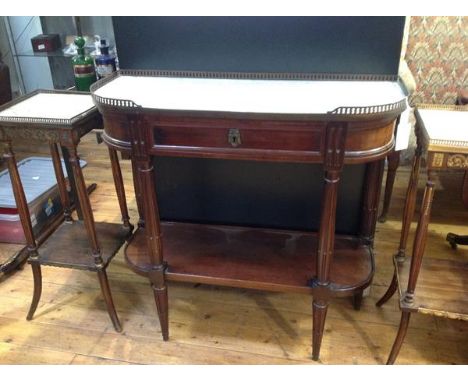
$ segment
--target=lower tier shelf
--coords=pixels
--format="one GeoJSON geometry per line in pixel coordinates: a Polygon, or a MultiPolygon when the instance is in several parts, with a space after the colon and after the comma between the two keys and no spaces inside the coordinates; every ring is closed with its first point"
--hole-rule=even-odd
{"type": "MultiPolygon", "coordinates": [[[[401,309],[409,311],[422,313],[442,317],[454,319],[468,320],[468,263],[463,261],[424,258],[421,266],[417,284],[414,295],[414,303],[409,307],[400,302],[401,309]]],[[[396,259],[394,260],[395,268],[397,272],[398,288],[401,302],[407,287],[408,280],[411,261],[411,257],[407,257],[403,263],[399,263],[396,259]]]]}
{"type": "MultiPolygon", "coordinates": [[[[5,262],[0,265],[0,273],[7,274],[14,271],[19,268],[28,260],[29,253],[27,245],[19,251],[14,254],[5,262]]],[[[61,209],[59,213],[49,221],[48,221],[46,227],[45,225],[39,234],[40,235],[36,235],[36,243],[39,247],[44,243],[51,234],[55,232],[57,228],[63,223],[64,219],[63,210],[61,209]]],[[[96,189],[97,185],[96,183],[92,183],[87,188],[87,192],[89,196],[96,189]]],[[[71,195],[70,200],[71,198],[70,210],[71,212],[75,211],[75,203],[73,202],[73,198],[71,195]]]]}
{"type": "MultiPolygon", "coordinates": [[[[45,265],[90,270],[97,270],[91,251],[86,229],[82,221],[74,221],[71,223],[65,222],[53,233],[49,237],[38,249],[39,256],[38,260],[30,259],[29,262],[35,262],[45,265]]],[[[129,236],[131,232],[121,224],[101,222],[96,222],[95,226],[104,266],[106,266],[112,258],[118,251],[129,236]]]]}
{"type": "MultiPolygon", "coordinates": [[[[256,228],[182,223],[161,222],[164,261],[167,262],[166,279],[170,280],[277,291],[287,291],[303,293],[313,293],[313,288],[307,284],[316,274],[317,234],[313,233],[256,228]]],[[[345,236],[337,236],[335,242],[335,250],[331,267],[331,283],[330,288],[335,295],[350,295],[370,284],[374,271],[373,253],[370,247],[364,245],[356,238],[345,236]]],[[[125,251],[125,255],[128,265],[138,274],[147,275],[151,268],[150,259],[146,249],[146,237],[144,228],[139,228],[130,239],[125,251]]]]}

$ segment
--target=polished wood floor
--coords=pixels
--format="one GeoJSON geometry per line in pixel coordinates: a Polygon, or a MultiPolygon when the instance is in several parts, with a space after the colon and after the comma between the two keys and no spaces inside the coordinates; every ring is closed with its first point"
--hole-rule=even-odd
{"type": "MultiPolygon", "coordinates": [[[[317,364],[311,360],[311,299],[306,295],[275,293],[189,284],[169,283],[170,317],[170,342],[162,341],[151,290],[146,279],[136,275],[126,267],[121,250],[109,267],[108,273],[116,307],[124,329],[120,334],[114,331],[101,296],[96,273],[43,266],[43,293],[34,320],[29,322],[25,320],[32,294],[32,275],[29,265],[9,276],[0,279],[0,363],[5,364],[317,364]]],[[[374,304],[385,291],[393,272],[391,257],[398,244],[402,207],[409,169],[403,166],[398,173],[388,222],[377,225],[376,250],[376,274],[361,311],[354,311],[349,300],[336,300],[330,305],[319,364],[381,364],[385,362],[394,339],[400,317],[396,296],[381,309],[374,304]]],[[[413,315],[408,333],[397,363],[402,364],[468,364],[468,323],[422,315],[413,315]]],[[[439,177],[427,247],[427,257],[468,260],[468,247],[452,250],[445,241],[447,231],[468,234],[468,211],[462,205],[460,194],[462,174],[451,173],[439,177]]],[[[99,183],[91,197],[96,221],[119,222],[119,214],[106,147],[97,144],[91,133],[83,141],[79,149],[88,165],[85,171],[86,181],[99,183]]],[[[123,161],[122,167],[127,188],[130,211],[134,222],[136,213],[134,196],[131,192],[131,172],[129,162],[123,161]]],[[[0,243],[0,257],[5,259],[21,247],[0,243]]],[[[17,147],[19,158],[39,153],[28,147],[17,147]]]]}

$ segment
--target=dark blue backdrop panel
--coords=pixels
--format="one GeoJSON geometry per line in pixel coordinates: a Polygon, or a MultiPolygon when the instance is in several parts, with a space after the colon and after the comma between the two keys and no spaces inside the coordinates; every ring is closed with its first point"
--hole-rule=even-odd
{"type": "Polygon", "coordinates": [[[216,71],[290,72],[325,72],[346,73],[397,74],[405,17],[114,17],[113,22],[120,63],[122,69],[150,69],[216,71]]]}

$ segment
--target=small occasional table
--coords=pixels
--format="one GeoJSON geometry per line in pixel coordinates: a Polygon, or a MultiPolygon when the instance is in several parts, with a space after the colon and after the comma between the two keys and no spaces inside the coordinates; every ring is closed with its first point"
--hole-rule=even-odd
{"type": "Polygon", "coordinates": [[[407,191],[399,249],[394,258],[395,273],[386,294],[376,304],[381,306],[392,297],[395,292],[399,291],[402,316],[397,336],[386,364],[393,364],[400,350],[406,334],[411,313],[421,313],[450,318],[468,320],[468,264],[462,261],[450,260],[423,259],[434,191],[434,173],[438,171],[459,169],[465,171],[468,167],[468,106],[419,105],[415,111],[417,145],[410,179],[407,191]],[[406,258],[407,239],[415,209],[417,188],[421,159],[426,154],[427,170],[427,180],[414,242],[411,259],[406,258]],[[418,294],[414,293],[418,283],[418,294]]]}
{"type": "Polygon", "coordinates": [[[115,150],[109,149],[112,170],[122,216],[123,224],[95,222],[81,168],[77,147],[82,136],[94,129],[102,127],[102,118],[95,107],[90,94],[68,91],[53,91],[39,90],[3,105],[0,109],[0,144],[4,150],[3,156],[7,162],[17,206],[27,243],[28,261],[32,267],[34,282],[33,299],[26,319],[31,320],[40,300],[42,285],[41,265],[45,265],[94,271],[97,273],[108,311],[115,329],[121,332],[121,326],[116,313],[109,286],[106,271],[107,266],[132,231],[132,226],[129,221],[120,166],[115,150]],[[12,141],[18,139],[49,144],[64,214],[64,222],[42,243],[37,241],[33,233],[28,206],[12,147],[12,141]],[[59,145],[66,163],[70,165],[70,183],[74,182],[82,218],[74,221],[71,215],[71,204],[61,163],[59,145]]]}

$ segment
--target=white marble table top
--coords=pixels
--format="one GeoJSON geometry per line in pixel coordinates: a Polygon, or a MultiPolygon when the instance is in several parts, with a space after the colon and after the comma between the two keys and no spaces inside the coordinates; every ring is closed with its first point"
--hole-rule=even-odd
{"type": "Polygon", "coordinates": [[[464,111],[444,110],[426,109],[418,109],[418,111],[423,123],[423,128],[425,131],[425,135],[432,143],[443,143],[448,144],[458,142],[468,144],[468,109],[464,111]]]}
{"type": "Polygon", "coordinates": [[[61,119],[65,119],[70,120],[82,113],[94,108],[94,104],[90,94],[62,93],[38,93],[0,112],[0,120],[13,117],[32,118],[61,119]]]}
{"type": "Polygon", "coordinates": [[[330,112],[339,107],[352,107],[384,105],[398,102],[406,97],[398,82],[386,81],[326,81],[292,80],[211,79],[163,77],[129,76],[121,75],[96,90],[93,94],[105,98],[129,100],[142,107],[169,110],[189,110],[257,113],[314,114],[322,114],[330,112]]]}

